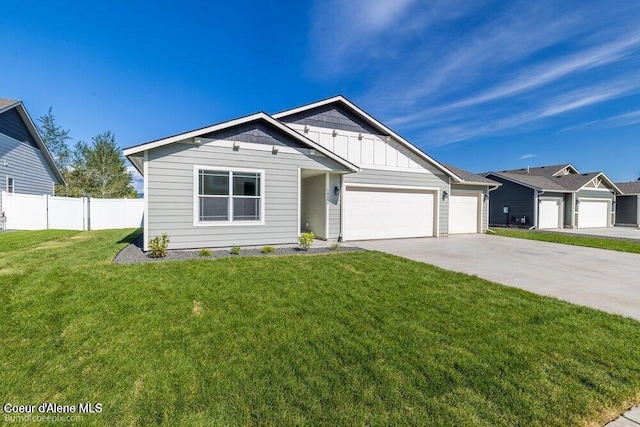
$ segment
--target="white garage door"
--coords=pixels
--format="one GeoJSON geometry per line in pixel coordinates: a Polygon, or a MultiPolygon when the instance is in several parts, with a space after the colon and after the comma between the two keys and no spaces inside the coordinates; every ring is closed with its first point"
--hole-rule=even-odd
{"type": "Polygon", "coordinates": [[[347,186],[343,200],[344,206],[344,240],[374,239],[433,236],[434,226],[434,193],[425,191],[352,187],[347,186]]]}
{"type": "Polygon", "coordinates": [[[539,229],[552,229],[561,228],[560,222],[561,202],[560,200],[541,200],[539,204],[539,229]]]}
{"type": "Polygon", "coordinates": [[[607,201],[598,201],[581,199],[578,208],[578,228],[587,228],[608,227],[608,214],[609,210],[607,201]]]}
{"type": "Polygon", "coordinates": [[[479,199],[477,195],[452,195],[449,199],[449,234],[478,233],[478,205],[479,199]]]}

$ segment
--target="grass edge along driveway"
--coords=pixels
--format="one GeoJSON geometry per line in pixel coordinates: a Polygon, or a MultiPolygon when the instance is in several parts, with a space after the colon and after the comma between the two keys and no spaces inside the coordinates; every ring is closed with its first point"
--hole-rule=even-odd
{"type": "Polygon", "coordinates": [[[625,252],[640,254],[640,242],[619,239],[589,236],[583,236],[541,231],[532,231],[520,229],[492,228],[488,234],[506,237],[510,237],[571,245],[625,252]]]}
{"type": "Polygon", "coordinates": [[[132,238],[126,230],[74,233],[24,232],[24,246],[18,233],[0,234],[0,324],[2,328],[0,399],[17,404],[101,402],[102,414],[83,414],[82,425],[190,425],[391,424],[420,425],[601,425],[640,400],[640,324],[634,321],[378,252],[319,255],[198,260],[127,266],[109,263],[118,250],[132,238]]]}

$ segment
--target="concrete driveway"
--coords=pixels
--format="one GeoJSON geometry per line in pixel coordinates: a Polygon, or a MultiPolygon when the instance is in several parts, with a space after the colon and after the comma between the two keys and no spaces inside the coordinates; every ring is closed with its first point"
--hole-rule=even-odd
{"type": "Polygon", "coordinates": [[[631,239],[640,241],[640,228],[634,227],[625,227],[615,226],[617,227],[599,228],[573,229],[560,229],[548,230],[550,231],[571,234],[588,235],[593,236],[613,238],[631,239]]]}
{"type": "Polygon", "coordinates": [[[349,242],[366,249],[376,250],[435,265],[447,269],[476,275],[485,279],[613,313],[625,315],[640,320],[640,255],[604,250],[513,238],[476,234],[451,236],[446,238],[424,238],[349,242]]]}

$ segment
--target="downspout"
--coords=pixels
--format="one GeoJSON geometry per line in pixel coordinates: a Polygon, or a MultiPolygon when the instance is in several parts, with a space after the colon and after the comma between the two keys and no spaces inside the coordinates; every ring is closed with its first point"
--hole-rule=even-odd
{"type": "Polygon", "coordinates": [[[344,216],[344,208],[343,199],[345,188],[343,179],[344,175],[340,173],[340,193],[338,197],[339,206],[340,214],[340,230],[338,238],[338,242],[343,242],[343,238],[344,216]]]}
{"type": "Polygon", "coordinates": [[[545,190],[534,190],[534,218],[533,225],[527,230],[533,230],[531,229],[537,228],[538,224],[539,210],[539,196],[545,193],[545,190]]]}

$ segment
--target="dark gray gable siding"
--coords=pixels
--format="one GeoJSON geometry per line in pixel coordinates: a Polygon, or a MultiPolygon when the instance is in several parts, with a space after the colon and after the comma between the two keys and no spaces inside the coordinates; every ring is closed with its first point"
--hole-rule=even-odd
{"type": "Polygon", "coordinates": [[[534,195],[534,190],[530,188],[520,185],[493,175],[489,175],[488,178],[503,184],[502,186],[490,193],[490,204],[489,221],[490,225],[496,225],[500,226],[509,225],[524,225],[528,227],[533,226],[534,203],[533,199],[534,195]],[[525,224],[517,223],[515,218],[526,216],[526,220],[525,224]],[[509,214],[503,214],[503,206],[509,206],[509,214]]]}
{"type": "Polygon", "coordinates": [[[370,125],[351,111],[338,104],[333,103],[297,113],[280,119],[282,122],[321,127],[325,128],[372,134],[382,134],[379,130],[370,125]]]}
{"type": "Polygon", "coordinates": [[[268,145],[276,145],[293,147],[298,148],[308,147],[295,139],[277,129],[272,126],[259,122],[252,122],[213,132],[203,135],[204,138],[208,138],[222,140],[227,140],[268,145]]]}
{"type": "Polygon", "coordinates": [[[638,225],[638,196],[634,195],[629,196],[618,196],[616,204],[616,224],[634,225],[638,225]]]}
{"type": "Polygon", "coordinates": [[[12,138],[21,142],[26,142],[35,148],[39,148],[16,109],[13,108],[0,114],[0,133],[4,134],[12,138]]]}

